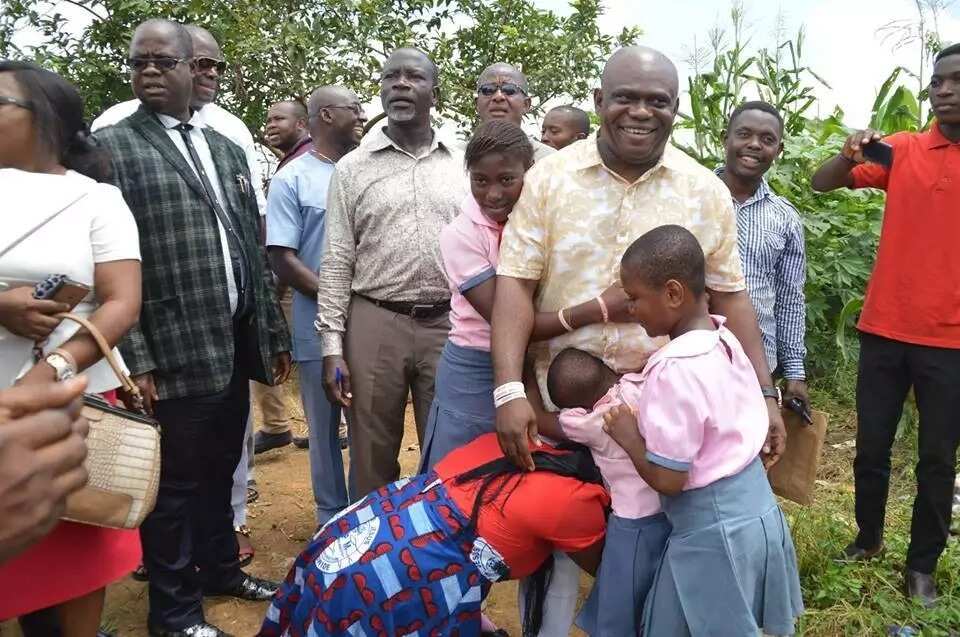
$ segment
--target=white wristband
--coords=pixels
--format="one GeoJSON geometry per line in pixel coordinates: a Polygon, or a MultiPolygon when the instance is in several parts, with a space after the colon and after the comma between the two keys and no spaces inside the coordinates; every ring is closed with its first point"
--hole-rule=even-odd
{"type": "Polygon", "coordinates": [[[495,408],[498,408],[506,403],[519,398],[526,398],[525,389],[523,383],[518,381],[504,383],[504,384],[496,388],[493,393],[495,408]]]}

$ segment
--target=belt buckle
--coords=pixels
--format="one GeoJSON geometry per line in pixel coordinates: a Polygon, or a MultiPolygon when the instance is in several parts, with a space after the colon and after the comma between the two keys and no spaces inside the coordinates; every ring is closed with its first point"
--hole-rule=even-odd
{"type": "Polygon", "coordinates": [[[410,311],[410,318],[425,318],[428,312],[434,307],[433,305],[417,304],[413,304],[410,311]],[[424,310],[423,314],[420,314],[419,310],[424,310]]]}

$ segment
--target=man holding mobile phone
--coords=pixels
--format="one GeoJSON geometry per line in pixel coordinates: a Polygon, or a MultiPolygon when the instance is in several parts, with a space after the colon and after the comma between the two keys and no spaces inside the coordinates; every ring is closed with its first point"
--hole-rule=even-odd
{"type": "Polygon", "coordinates": [[[910,545],[906,556],[905,592],[929,607],[938,598],[933,575],[948,536],[960,429],[956,425],[956,406],[960,400],[960,303],[955,291],[960,275],[960,255],[954,247],[960,228],[957,206],[960,199],[960,44],[954,44],[937,55],[929,87],[930,103],[936,119],[927,132],[898,133],[882,139],[893,148],[889,167],[869,160],[886,158],[865,151],[868,144],[881,142],[881,134],[872,130],[858,131],[849,137],[840,154],[822,165],[810,181],[815,190],[823,192],[839,188],[879,188],[888,192],[876,262],[867,290],[859,323],[861,341],[857,393],[858,430],[856,458],[854,462],[856,517],[860,533],[844,552],[845,559],[855,561],[870,559],[882,551],[884,518],[889,481],[891,448],[906,395],[913,388],[920,417],[916,496],[913,509],[910,545]]]}

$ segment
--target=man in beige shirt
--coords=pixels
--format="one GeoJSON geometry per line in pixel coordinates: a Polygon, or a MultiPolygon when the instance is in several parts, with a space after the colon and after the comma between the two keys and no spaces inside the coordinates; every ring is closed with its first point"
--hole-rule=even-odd
{"type": "Polygon", "coordinates": [[[352,500],[399,478],[398,456],[402,439],[406,396],[412,391],[418,437],[421,441],[434,391],[435,370],[449,327],[449,289],[440,264],[439,232],[457,213],[467,189],[462,157],[440,142],[430,125],[430,113],[438,96],[437,67],[424,53],[413,49],[398,49],[389,56],[382,70],[381,99],[388,123],[369,132],[361,146],[338,161],[329,187],[325,246],[320,271],[317,327],[321,334],[325,390],[330,400],[347,408],[350,443],[349,489],[352,500]]]}
{"type": "MultiPolygon", "coordinates": [[[[643,47],[629,47],[617,51],[607,62],[595,100],[602,133],[539,162],[527,173],[524,189],[503,234],[492,324],[492,348],[496,386],[520,379],[535,311],[556,311],[594,298],[618,278],[620,257],[634,239],[658,225],[677,224],[689,229],[698,239],[705,253],[711,312],[727,316],[729,328],[736,334],[755,367],[765,396],[769,396],[770,434],[765,450],[765,461],[776,462],[784,448],[785,434],[754,311],[746,292],[737,247],[736,217],[726,187],[714,174],[668,143],[678,106],[678,78],[674,64],[659,52],[643,47]]],[[[638,324],[606,324],[587,326],[530,349],[542,394],[548,400],[545,377],[550,360],[563,348],[574,347],[593,353],[619,372],[640,370],[653,352],[665,343],[649,337],[638,324]]],[[[528,443],[538,438],[534,412],[524,397],[503,404],[497,411],[497,430],[504,450],[516,463],[533,468],[528,443]]]]}

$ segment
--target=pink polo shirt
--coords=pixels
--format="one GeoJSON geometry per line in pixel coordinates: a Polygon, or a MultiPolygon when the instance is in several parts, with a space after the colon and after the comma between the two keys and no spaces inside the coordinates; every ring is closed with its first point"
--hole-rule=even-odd
{"type": "Polygon", "coordinates": [[[490,325],[474,308],[465,297],[464,293],[495,276],[498,261],[501,226],[484,215],[472,195],[467,195],[461,206],[462,213],[442,229],[440,236],[440,249],[444,269],[451,292],[450,331],[448,337],[455,345],[488,351],[490,350],[490,325]]]}
{"type": "Polygon", "coordinates": [[[736,337],[723,326],[725,318],[713,315],[717,330],[695,330],[678,337],[653,354],[640,375],[643,385],[637,401],[629,400],[636,413],[646,444],[648,461],[670,469],[690,472],[685,490],[702,487],[739,472],[757,457],[766,438],[768,427],[768,411],[753,367],[736,337]]]}
{"type": "Polygon", "coordinates": [[[610,493],[612,510],[619,518],[636,519],[659,513],[661,509],[659,495],[641,479],[628,455],[603,429],[603,414],[618,404],[634,404],[640,393],[640,374],[627,374],[596,403],[591,411],[580,408],[562,409],[559,416],[559,424],[568,439],[588,447],[610,493]]]}

